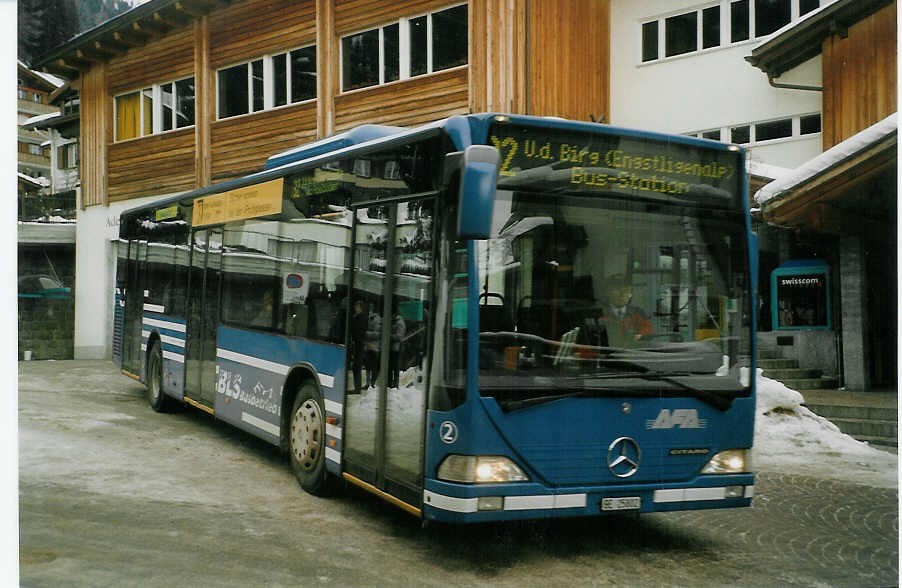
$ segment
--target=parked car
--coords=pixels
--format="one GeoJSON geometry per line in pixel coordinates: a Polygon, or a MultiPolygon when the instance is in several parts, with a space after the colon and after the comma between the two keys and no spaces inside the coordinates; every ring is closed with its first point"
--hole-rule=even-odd
{"type": "Polygon", "coordinates": [[[57,279],[47,275],[26,275],[18,278],[18,298],[64,299],[71,299],[72,296],[70,287],[66,287],[57,279]]]}

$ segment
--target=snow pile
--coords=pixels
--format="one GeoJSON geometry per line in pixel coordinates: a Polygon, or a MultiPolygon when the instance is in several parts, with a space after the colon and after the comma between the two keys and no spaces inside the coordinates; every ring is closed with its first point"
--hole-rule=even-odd
{"type": "Polygon", "coordinates": [[[898,461],[896,455],[876,449],[841,432],[835,424],[800,405],[804,402],[802,395],[777,381],[764,377],[759,368],[757,380],[757,401],[753,457],[755,469],[791,474],[799,474],[885,487],[898,487],[898,461]]]}

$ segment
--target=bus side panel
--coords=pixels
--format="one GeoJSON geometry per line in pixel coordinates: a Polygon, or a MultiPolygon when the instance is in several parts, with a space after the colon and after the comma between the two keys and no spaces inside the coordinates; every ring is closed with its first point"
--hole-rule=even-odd
{"type": "Polygon", "coordinates": [[[147,376],[147,353],[150,337],[155,334],[160,339],[162,355],[162,389],[165,394],[179,400],[183,400],[184,392],[184,373],[186,329],[185,319],[180,317],[173,317],[155,312],[150,312],[145,308],[142,318],[141,346],[142,354],[142,374],[146,382],[147,376]]]}
{"type": "MultiPolygon", "coordinates": [[[[217,378],[214,411],[217,417],[273,444],[279,444],[283,389],[286,377],[294,366],[305,364],[316,370],[318,383],[325,402],[326,416],[341,418],[344,392],[345,352],[341,346],[228,327],[219,327],[217,342],[217,378]]],[[[340,428],[327,426],[327,438],[326,465],[330,472],[339,473],[341,449],[340,428]]]]}

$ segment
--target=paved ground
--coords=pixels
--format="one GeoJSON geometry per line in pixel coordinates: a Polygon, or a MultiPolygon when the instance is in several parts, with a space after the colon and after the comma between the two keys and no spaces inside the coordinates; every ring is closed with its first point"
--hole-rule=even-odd
{"type": "Polygon", "coordinates": [[[877,587],[898,585],[898,496],[896,488],[874,488],[825,479],[761,472],[753,509],[666,514],[621,518],[470,527],[433,526],[424,530],[405,514],[367,495],[350,490],[344,497],[325,500],[305,495],[298,487],[275,450],[194,410],[159,416],[147,407],[142,386],[116,373],[109,362],[30,362],[19,364],[20,572],[22,586],[540,586],[832,586],[877,587]]]}

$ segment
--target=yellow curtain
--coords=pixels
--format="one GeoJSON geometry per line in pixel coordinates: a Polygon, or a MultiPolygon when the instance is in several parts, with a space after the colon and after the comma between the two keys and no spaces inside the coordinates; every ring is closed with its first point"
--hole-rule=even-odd
{"type": "Polygon", "coordinates": [[[137,92],[116,97],[116,140],[119,141],[134,138],[138,136],[140,109],[139,94],[137,92]]]}

